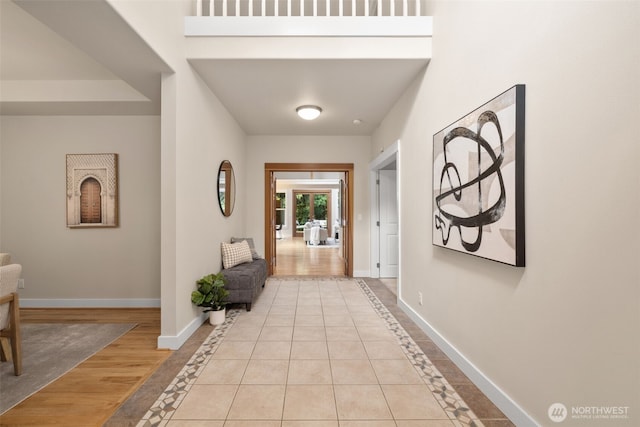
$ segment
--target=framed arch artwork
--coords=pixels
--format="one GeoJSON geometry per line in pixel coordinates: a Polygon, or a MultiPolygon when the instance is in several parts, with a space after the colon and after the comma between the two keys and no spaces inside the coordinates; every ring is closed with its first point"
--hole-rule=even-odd
{"type": "Polygon", "coordinates": [[[66,197],[67,227],[74,228],[118,227],[118,154],[66,154],[66,197]]]}

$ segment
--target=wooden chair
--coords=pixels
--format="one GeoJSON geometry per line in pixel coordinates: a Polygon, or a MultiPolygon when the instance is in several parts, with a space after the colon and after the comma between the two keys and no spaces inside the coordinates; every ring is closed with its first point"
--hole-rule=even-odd
{"type": "Polygon", "coordinates": [[[22,362],[19,307],[19,297],[17,291],[18,281],[20,277],[22,269],[21,265],[17,264],[10,264],[12,265],[0,266],[0,355],[3,361],[13,361],[15,375],[18,376],[22,374],[22,362]],[[5,339],[9,339],[11,349],[9,352],[8,345],[5,339]]]}

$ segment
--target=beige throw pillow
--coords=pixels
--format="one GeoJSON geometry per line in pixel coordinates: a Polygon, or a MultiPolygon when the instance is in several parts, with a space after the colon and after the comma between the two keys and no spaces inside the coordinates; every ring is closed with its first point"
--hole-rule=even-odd
{"type": "Polygon", "coordinates": [[[221,247],[223,264],[223,268],[227,269],[243,263],[250,262],[253,260],[249,244],[245,241],[235,243],[230,243],[222,242],[221,247]]]}
{"type": "Polygon", "coordinates": [[[240,242],[244,240],[246,240],[249,245],[252,255],[253,260],[261,259],[261,257],[256,251],[253,238],[249,237],[231,237],[231,243],[235,243],[240,242]]]}

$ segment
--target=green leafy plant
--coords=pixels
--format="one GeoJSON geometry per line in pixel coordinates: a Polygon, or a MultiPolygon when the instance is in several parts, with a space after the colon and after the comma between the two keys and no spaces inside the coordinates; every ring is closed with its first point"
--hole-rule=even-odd
{"type": "Polygon", "coordinates": [[[224,288],[226,280],[221,272],[217,274],[209,274],[196,281],[197,286],[197,290],[193,291],[191,295],[191,301],[198,306],[205,307],[204,312],[213,311],[218,311],[224,309],[227,303],[226,299],[230,293],[224,288]]]}

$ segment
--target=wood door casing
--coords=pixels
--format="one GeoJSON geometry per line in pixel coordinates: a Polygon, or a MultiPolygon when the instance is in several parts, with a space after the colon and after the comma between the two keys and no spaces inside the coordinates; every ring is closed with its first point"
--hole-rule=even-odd
{"type": "Polygon", "coordinates": [[[275,237],[276,219],[276,212],[275,214],[276,202],[275,198],[276,190],[276,184],[275,171],[270,171],[268,174],[268,190],[269,196],[265,208],[269,214],[265,216],[266,225],[265,223],[265,229],[273,230],[272,239],[265,241],[266,248],[265,253],[265,258],[268,262],[268,274],[271,275],[273,271],[273,267],[276,262],[276,241],[275,237]]]}
{"type": "Polygon", "coordinates": [[[81,195],[81,223],[102,223],[102,212],[101,189],[100,183],[94,178],[89,178],[82,182],[80,189],[81,195]]]}
{"type": "Polygon", "coordinates": [[[353,193],[354,163],[265,163],[265,178],[264,183],[265,187],[265,211],[264,215],[265,221],[264,235],[265,239],[265,258],[268,263],[268,274],[272,276],[275,259],[275,184],[274,173],[299,171],[314,172],[344,172],[346,184],[345,203],[342,204],[344,212],[343,237],[345,269],[344,276],[353,277],[353,233],[352,229],[354,197],[353,193]]]}

